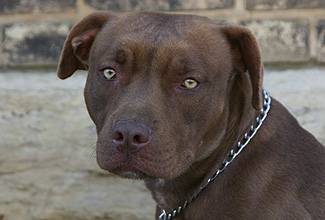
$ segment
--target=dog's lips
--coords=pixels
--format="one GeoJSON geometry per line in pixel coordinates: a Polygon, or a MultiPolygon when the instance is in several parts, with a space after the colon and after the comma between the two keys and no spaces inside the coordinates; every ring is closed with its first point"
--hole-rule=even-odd
{"type": "Polygon", "coordinates": [[[118,166],[110,171],[111,172],[115,174],[120,176],[120,177],[132,179],[145,179],[150,178],[150,176],[134,166],[128,163],[129,164],[123,164],[118,166]]]}

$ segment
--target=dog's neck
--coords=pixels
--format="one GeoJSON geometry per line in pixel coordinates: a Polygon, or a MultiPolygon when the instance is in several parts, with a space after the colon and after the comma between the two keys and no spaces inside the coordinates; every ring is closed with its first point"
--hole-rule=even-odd
{"type": "Polygon", "coordinates": [[[171,180],[155,179],[149,179],[145,180],[146,185],[148,189],[152,192],[153,197],[157,204],[160,209],[171,210],[181,205],[191,197],[199,189],[207,175],[212,166],[213,168],[216,162],[212,155],[209,157],[202,161],[194,163],[185,173],[180,176],[176,178],[171,180]]]}
{"type": "Polygon", "coordinates": [[[230,103],[237,103],[234,105],[230,104],[228,108],[229,115],[225,134],[215,151],[207,158],[193,164],[186,173],[174,179],[170,180],[154,179],[156,180],[146,180],[146,186],[151,191],[159,209],[172,210],[181,205],[195,194],[198,190],[213,174],[223,161],[225,157],[249,129],[254,122],[259,113],[252,108],[251,99],[246,97],[252,96],[251,95],[250,91],[243,91],[239,94],[229,94],[232,99],[230,103]],[[236,112],[235,116],[229,114],[236,112]]]}

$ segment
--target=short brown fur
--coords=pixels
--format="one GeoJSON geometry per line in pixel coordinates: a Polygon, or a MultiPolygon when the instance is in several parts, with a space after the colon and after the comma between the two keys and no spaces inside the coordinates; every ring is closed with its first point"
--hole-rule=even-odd
{"type": "MultiPolygon", "coordinates": [[[[100,167],[123,177],[143,179],[157,203],[157,218],[163,208],[169,211],[181,205],[193,195],[220,166],[224,158],[249,129],[262,106],[263,100],[262,90],[263,66],[257,43],[253,35],[247,28],[230,24],[216,24],[206,18],[189,15],[172,15],[160,13],[150,13],[118,14],[100,11],[86,17],[74,26],[66,40],[58,68],[58,76],[63,79],[70,77],[77,69],[89,69],[88,77],[85,89],[85,99],[89,113],[96,126],[98,135],[97,150],[97,160],[100,167]],[[184,88],[183,81],[190,78],[197,80],[200,84],[193,89],[184,88]],[[107,67],[117,72],[115,78],[108,80],[103,77],[103,71],[107,67]]],[[[195,200],[175,219],[220,219],[224,220],[245,219],[261,219],[276,220],[283,219],[320,220],[325,218],[325,149],[312,135],[301,127],[296,120],[276,99],[272,98],[271,110],[260,130],[244,150],[224,172],[195,200]]]]}

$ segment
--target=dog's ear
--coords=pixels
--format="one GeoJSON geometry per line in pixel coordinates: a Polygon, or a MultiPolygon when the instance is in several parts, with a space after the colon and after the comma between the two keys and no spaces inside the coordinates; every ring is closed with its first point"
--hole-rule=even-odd
{"type": "Polygon", "coordinates": [[[88,63],[89,53],[93,42],[96,36],[104,25],[111,19],[116,16],[114,13],[105,11],[99,11],[93,13],[89,15],[84,18],[74,26],[68,35],[63,48],[58,66],[57,73],[59,78],[64,79],[69,77],[77,70],[88,70],[88,63]]]}
{"type": "Polygon", "coordinates": [[[261,56],[258,45],[256,39],[252,33],[249,29],[241,26],[235,25],[224,25],[222,28],[223,32],[226,36],[231,46],[239,49],[240,57],[243,62],[245,66],[244,68],[249,72],[250,79],[251,81],[253,94],[252,97],[252,104],[255,110],[261,110],[263,103],[263,94],[262,90],[263,86],[263,77],[264,71],[261,56]]]}

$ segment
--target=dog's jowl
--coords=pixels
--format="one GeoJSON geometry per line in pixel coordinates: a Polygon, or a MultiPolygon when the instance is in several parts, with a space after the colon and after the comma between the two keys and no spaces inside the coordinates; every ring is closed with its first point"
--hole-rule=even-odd
{"type": "Polygon", "coordinates": [[[66,40],[58,68],[58,76],[63,79],[69,77],[77,70],[88,70],[88,75],[84,94],[89,113],[97,128],[98,139],[96,149],[98,165],[103,169],[125,178],[142,179],[157,203],[156,219],[221,220],[252,220],[256,219],[279,220],[325,220],[325,149],[312,135],[301,127],[293,116],[274,98],[263,89],[263,66],[257,42],[251,32],[247,28],[231,24],[217,24],[206,18],[197,16],[156,13],[119,14],[101,11],[90,14],[73,27],[66,40]]]}

